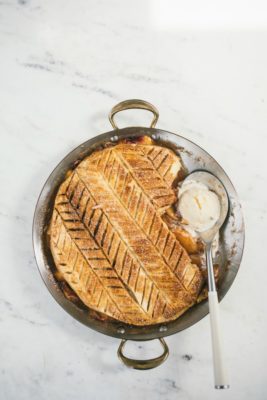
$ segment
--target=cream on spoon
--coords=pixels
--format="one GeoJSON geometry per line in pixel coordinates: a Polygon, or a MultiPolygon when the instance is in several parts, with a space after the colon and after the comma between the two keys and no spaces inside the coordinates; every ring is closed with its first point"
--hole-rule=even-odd
{"type": "MultiPolygon", "coordinates": [[[[209,190],[208,186],[203,183],[192,180],[191,175],[190,175],[183,181],[182,185],[178,190],[178,208],[183,220],[183,228],[193,237],[199,236],[199,232],[206,230],[213,226],[219,218],[220,214],[220,202],[218,196],[213,192],[209,190]]],[[[215,256],[219,246],[219,234],[218,232],[212,243],[212,255],[215,256]]]]}
{"type": "Polygon", "coordinates": [[[214,192],[210,191],[208,187],[203,183],[194,181],[190,179],[186,180],[179,191],[179,210],[184,220],[186,220],[191,228],[197,232],[201,232],[206,230],[213,226],[220,217],[220,201],[218,197],[214,192]]]}

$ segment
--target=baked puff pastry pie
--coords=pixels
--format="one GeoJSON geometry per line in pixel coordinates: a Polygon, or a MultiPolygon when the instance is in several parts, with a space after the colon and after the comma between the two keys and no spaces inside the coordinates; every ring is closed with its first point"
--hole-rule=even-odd
{"type": "Polygon", "coordinates": [[[191,259],[186,249],[164,216],[166,211],[177,201],[177,195],[173,185],[183,168],[180,158],[170,149],[153,144],[148,139],[135,142],[126,141],[94,152],[80,163],[61,185],[56,196],[49,230],[50,238],[50,246],[56,267],[65,281],[87,307],[124,323],[141,326],[167,322],[177,318],[196,302],[203,285],[203,276],[199,267],[191,259]]]}

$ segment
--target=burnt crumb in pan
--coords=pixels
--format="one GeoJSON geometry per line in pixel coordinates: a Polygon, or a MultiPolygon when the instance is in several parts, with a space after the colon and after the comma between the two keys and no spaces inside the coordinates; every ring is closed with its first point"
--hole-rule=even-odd
{"type": "Polygon", "coordinates": [[[133,144],[147,145],[151,145],[155,144],[154,140],[150,137],[148,136],[136,136],[134,137],[128,137],[120,140],[120,143],[133,144]]]}
{"type": "MultiPolygon", "coordinates": [[[[73,303],[78,305],[82,305],[83,304],[77,295],[71,288],[67,282],[63,279],[58,281],[59,285],[59,286],[67,300],[71,301],[73,303]]],[[[57,278],[57,275],[54,276],[57,278]]]]}

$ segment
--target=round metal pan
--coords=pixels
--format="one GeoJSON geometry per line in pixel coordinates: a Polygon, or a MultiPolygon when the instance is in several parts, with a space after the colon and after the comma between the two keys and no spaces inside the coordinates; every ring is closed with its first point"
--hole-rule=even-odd
{"type": "MultiPolygon", "coordinates": [[[[141,327],[127,325],[114,320],[102,321],[94,318],[85,306],[74,303],[66,298],[59,286],[54,276],[55,266],[48,244],[46,230],[51,217],[55,197],[59,187],[69,170],[75,168],[78,162],[98,148],[108,142],[115,142],[123,138],[136,137],[146,135],[152,137],[156,143],[170,148],[180,155],[189,173],[196,170],[206,170],[217,176],[224,185],[228,193],[230,202],[230,210],[226,221],[220,232],[220,279],[218,287],[218,296],[220,300],[224,297],[232,284],[240,266],[244,243],[244,226],[241,208],[235,188],[221,166],[204,150],[196,144],[177,134],[155,128],[133,127],[118,129],[114,120],[114,115],[120,111],[132,108],[141,108],[153,112],[154,116],[151,126],[155,126],[158,118],[158,112],[152,104],[139,100],[128,100],[115,106],[110,113],[110,121],[115,129],[95,137],[82,144],[68,154],[56,167],[47,180],[40,194],[35,211],[33,225],[33,241],[35,256],[40,273],[49,291],[61,306],[76,319],[91,328],[104,334],[125,340],[149,340],[174,334],[191,326],[208,314],[208,302],[204,301],[192,307],[176,320],[163,325],[153,325],[141,327]]],[[[125,341],[122,342],[119,351],[119,355],[123,362],[132,367],[142,369],[152,368],[164,361],[168,354],[165,342],[161,340],[165,350],[160,361],[145,366],[132,363],[121,354],[125,341]]]]}

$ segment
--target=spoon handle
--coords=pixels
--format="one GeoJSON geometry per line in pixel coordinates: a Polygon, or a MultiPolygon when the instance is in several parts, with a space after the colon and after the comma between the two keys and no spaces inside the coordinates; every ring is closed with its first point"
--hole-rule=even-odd
{"type": "Polygon", "coordinates": [[[220,327],[219,308],[218,298],[216,288],[214,276],[213,264],[212,259],[211,246],[207,245],[206,250],[206,256],[208,275],[209,292],[208,295],[209,303],[210,321],[212,342],[213,360],[214,371],[215,389],[225,389],[229,388],[223,356],[222,343],[221,331],[220,327]]]}

